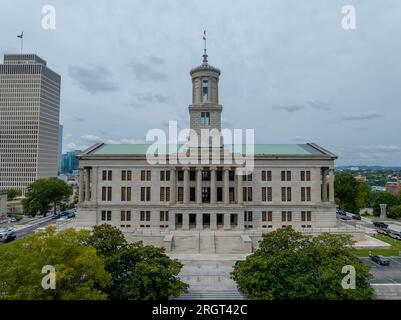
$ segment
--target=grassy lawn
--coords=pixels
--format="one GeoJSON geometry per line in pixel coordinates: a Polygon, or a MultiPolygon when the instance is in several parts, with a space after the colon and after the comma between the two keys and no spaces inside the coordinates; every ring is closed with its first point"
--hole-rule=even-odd
{"type": "Polygon", "coordinates": [[[10,207],[20,206],[21,204],[21,200],[15,200],[13,201],[7,201],[7,206],[10,207]]]}
{"type": "Polygon", "coordinates": [[[380,240],[388,243],[391,244],[391,248],[387,249],[377,249],[373,250],[365,249],[357,249],[355,250],[357,255],[363,257],[368,257],[369,253],[381,255],[386,256],[400,256],[401,246],[401,241],[397,240],[385,235],[384,235],[379,234],[374,237],[380,240]]]}

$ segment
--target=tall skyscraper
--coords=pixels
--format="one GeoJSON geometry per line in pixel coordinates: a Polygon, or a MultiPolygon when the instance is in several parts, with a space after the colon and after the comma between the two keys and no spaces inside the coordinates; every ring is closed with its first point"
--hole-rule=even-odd
{"type": "Polygon", "coordinates": [[[46,61],[34,54],[5,54],[4,59],[4,64],[0,64],[0,190],[12,188],[20,190],[24,194],[28,185],[37,179],[46,177],[57,176],[59,145],[59,133],[60,85],[61,77],[46,66],[46,61]]]}

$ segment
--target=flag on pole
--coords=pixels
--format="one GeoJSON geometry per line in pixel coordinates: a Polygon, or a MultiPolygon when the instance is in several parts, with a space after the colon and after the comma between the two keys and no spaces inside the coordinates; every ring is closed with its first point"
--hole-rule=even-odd
{"type": "Polygon", "coordinates": [[[19,35],[17,35],[17,37],[23,39],[23,32],[19,35]]]}
{"type": "Polygon", "coordinates": [[[204,30],[203,40],[206,40],[206,30],[204,30]]]}

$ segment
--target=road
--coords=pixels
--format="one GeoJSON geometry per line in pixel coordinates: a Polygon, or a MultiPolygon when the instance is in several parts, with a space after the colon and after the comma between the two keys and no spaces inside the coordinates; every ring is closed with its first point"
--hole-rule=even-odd
{"type": "Polygon", "coordinates": [[[374,262],[369,258],[361,258],[362,262],[371,267],[371,271],[374,277],[370,282],[375,291],[377,299],[387,299],[401,300],[401,257],[392,257],[394,258],[389,258],[390,262],[390,266],[383,266],[379,265],[374,262]]]}
{"type": "Polygon", "coordinates": [[[49,225],[55,223],[56,220],[49,218],[49,220],[36,224],[20,230],[15,231],[15,233],[17,238],[21,238],[27,235],[32,233],[37,229],[41,227],[44,227],[49,225]]]}

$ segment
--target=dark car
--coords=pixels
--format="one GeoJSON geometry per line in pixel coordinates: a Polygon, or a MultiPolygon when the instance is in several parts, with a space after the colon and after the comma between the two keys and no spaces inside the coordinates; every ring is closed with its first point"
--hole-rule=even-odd
{"type": "Polygon", "coordinates": [[[339,209],[335,212],[339,215],[345,216],[346,214],[346,212],[344,210],[340,209],[339,209]]]}
{"type": "Polygon", "coordinates": [[[8,231],[9,232],[0,233],[0,242],[5,243],[11,242],[12,241],[16,239],[16,235],[12,232],[8,231]]]}
{"type": "Polygon", "coordinates": [[[58,214],[54,214],[52,217],[52,219],[58,219],[62,216],[61,215],[57,213],[58,214]]]}
{"type": "Polygon", "coordinates": [[[361,216],[359,215],[354,215],[356,214],[352,215],[352,219],[359,220],[361,220],[361,216]]]}
{"type": "Polygon", "coordinates": [[[76,216],[75,212],[73,211],[72,211],[68,213],[67,217],[70,218],[75,218],[76,216]]]}
{"type": "Polygon", "coordinates": [[[392,238],[397,240],[401,240],[401,234],[400,232],[392,231],[393,232],[389,232],[388,235],[392,238]]]}
{"type": "Polygon", "coordinates": [[[69,212],[70,211],[64,211],[60,213],[60,215],[61,217],[68,216],[69,212]]]}
{"type": "Polygon", "coordinates": [[[385,235],[389,235],[390,233],[390,231],[386,229],[379,229],[378,228],[377,233],[385,235]]]}
{"type": "Polygon", "coordinates": [[[390,263],[390,261],[388,259],[381,255],[372,255],[370,256],[371,260],[380,265],[389,265],[390,263]]]}
{"type": "Polygon", "coordinates": [[[383,222],[376,221],[372,223],[374,224],[373,225],[378,228],[382,228],[387,229],[388,227],[388,225],[383,222]]]}
{"type": "Polygon", "coordinates": [[[346,215],[342,216],[339,218],[342,220],[351,220],[351,217],[350,217],[346,215]]]}

